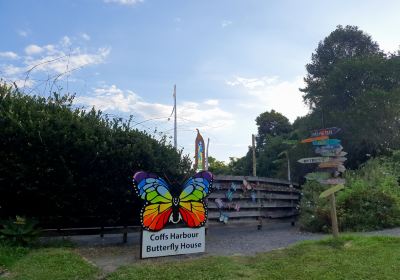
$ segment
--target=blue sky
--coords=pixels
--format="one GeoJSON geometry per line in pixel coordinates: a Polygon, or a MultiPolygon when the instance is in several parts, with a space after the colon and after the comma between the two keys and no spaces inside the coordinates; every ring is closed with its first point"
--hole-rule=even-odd
{"type": "Polygon", "coordinates": [[[76,104],[85,108],[93,106],[110,114],[123,117],[134,116],[138,128],[152,132],[156,130],[172,137],[173,122],[167,119],[172,110],[172,85],[177,84],[178,108],[178,146],[193,155],[195,134],[195,129],[199,128],[205,139],[210,138],[210,154],[220,160],[227,160],[231,156],[244,156],[251,141],[251,134],[256,133],[255,118],[262,112],[273,109],[284,114],[292,121],[308,112],[298,88],[303,86],[305,67],[318,43],[339,25],[356,25],[373,37],[385,51],[398,51],[400,43],[400,1],[234,1],[88,0],[49,1],[39,0],[22,1],[0,0],[0,34],[2,39],[0,46],[0,77],[8,82],[15,81],[27,93],[45,96],[52,90],[60,89],[76,93],[76,104]]]}

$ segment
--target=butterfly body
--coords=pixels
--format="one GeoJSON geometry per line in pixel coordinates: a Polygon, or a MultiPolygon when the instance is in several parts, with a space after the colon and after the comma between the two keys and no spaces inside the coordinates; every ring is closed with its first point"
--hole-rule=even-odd
{"type": "Polygon", "coordinates": [[[203,171],[196,174],[185,182],[182,188],[175,187],[171,187],[161,178],[154,174],[141,171],[134,174],[133,183],[138,196],[146,202],[141,212],[141,219],[142,225],[146,230],[155,231],[160,231],[169,222],[176,224],[182,220],[190,227],[200,227],[204,225],[207,217],[207,212],[204,200],[211,190],[213,177],[211,173],[207,171],[203,171]]]}

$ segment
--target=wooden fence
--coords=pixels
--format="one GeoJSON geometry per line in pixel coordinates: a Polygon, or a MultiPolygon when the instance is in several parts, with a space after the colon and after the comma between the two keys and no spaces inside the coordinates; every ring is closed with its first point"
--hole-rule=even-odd
{"type": "MultiPolygon", "coordinates": [[[[264,219],[289,219],[293,224],[298,213],[298,207],[300,199],[300,193],[298,184],[294,183],[290,184],[288,181],[270,178],[246,176],[214,176],[214,187],[213,191],[208,198],[208,219],[207,228],[217,224],[235,224],[252,222],[256,222],[260,230],[264,219]],[[243,183],[244,179],[252,185],[252,189],[244,190],[243,183]],[[221,222],[221,217],[228,217],[221,222]],[[222,203],[217,204],[216,200],[222,203]],[[227,193],[231,190],[231,194],[227,193]]],[[[102,238],[105,234],[116,233],[122,233],[122,241],[126,243],[128,232],[133,232],[140,231],[140,225],[126,225],[120,226],[102,227],[104,226],[81,228],[66,228],[60,227],[56,229],[47,229],[43,230],[43,235],[48,236],[94,235],[100,235],[102,238]]]]}
{"type": "Polygon", "coordinates": [[[293,183],[283,180],[262,177],[242,176],[215,176],[214,181],[214,189],[208,199],[208,211],[209,225],[211,226],[216,223],[229,224],[258,221],[260,227],[263,219],[276,219],[291,218],[292,224],[298,213],[298,207],[301,195],[297,183],[293,183]],[[243,182],[244,178],[253,187],[250,189],[245,189],[243,182]]]}

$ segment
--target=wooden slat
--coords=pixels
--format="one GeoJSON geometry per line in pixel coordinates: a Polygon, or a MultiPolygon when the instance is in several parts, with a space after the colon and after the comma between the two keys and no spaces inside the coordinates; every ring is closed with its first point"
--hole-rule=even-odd
{"type": "MultiPolygon", "coordinates": [[[[263,192],[259,194],[260,197],[257,196],[257,194],[256,194],[256,198],[260,198],[266,200],[298,200],[301,198],[297,195],[283,194],[275,194],[265,193],[263,192]]],[[[224,192],[213,192],[208,196],[209,202],[218,198],[226,200],[226,193],[224,192]]],[[[243,200],[247,200],[251,199],[250,195],[243,195],[240,191],[239,193],[238,191],[233,194],[232,198],[238,200],[238,199],[243,200]]]]}
{"type": "Polygon", "coordinates": [[[263,216],[270,218],[281,218],[290,217],[298,215],[298,211],[285,211],[280,210],[276,211],[267,211],[263,213],[263,216]]]}
{"type": "MultiPolygon", "coordinates": [[[[230,217],[228,218],[232,218],[251,217],[257,217],[261,216],[261,212],[256,210],[254,211],[248,211],[230,212],[224,211],[222,212],[226,214],[230,217]]],[[[208,213],[208,218],[211,219],[216,219],[220,217],[220,213],[218,212],[212,212],[208,213]]]]}
{"type": "MultiPolygon", "coordinates": [[[[264,182],[269,183],[280,184],[289,186],[290,182],[286,180],[262,177],[254,176],[242,176],[222,175],[215,175],[214,178],[215,181],[238,181],[242,182],[244,178],[245,179],[249,182],[264,182]]],[[[293,186],[299,186],[299,184],[295,182],[291,182],[293,186]]]]}
{"type": "MultiPolygon", "coordinates": [[[[269,208],[290,207],[296,207],[297,203],[293,203],[285,201],[270,201],[272,202],[267,201],[263,201],[260,203],[255,203],[248,201],[238,201],[236,202],[240,207],[240,209],[251,208],[269,208]]],[[[209,201],[208,204],[208,208],[214,210],[214,209],[218,209],[218,207],[215,202],[209,201]]],[[[224,210],[228,209],[230,208],[226,207],[221,210],[224,210]]]]}

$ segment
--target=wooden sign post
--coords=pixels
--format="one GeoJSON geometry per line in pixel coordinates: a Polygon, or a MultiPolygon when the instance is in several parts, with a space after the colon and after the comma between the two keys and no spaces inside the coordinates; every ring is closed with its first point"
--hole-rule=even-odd
{"type": "Polygon", "coordinates": [[[303,158],[298,160],[299,163],[306,164],[313,164],[318,163],[319,172],[310,173],[306,175],[306,180],[315,180],[324,185],[334,185],[320,194],[319,198],[329,198],[330,206],[330,212],[333,238],[337,238],[339,236],[339,232],[337,216],[335,192],[336,192],[344,188],[345,179],[338,177],[340,173],[345,171],[343,163],[346,159],[344,156],[348,153],[342,152],[343,147],[339,144],[342,142],[338,139],[329,139],[329,136],[333,135],[339,132],[342,129],[335,127],[312,131],[310,138],[305,139],[300,142],[305,143],[311,143],[316,148],[315,152],[321,155],[320,157],[303,158]]]}
{"type": "Polygon", "coordinates": [[[339,235],[338,223],[337,218],[336,205],[335,194],[333,193],[329,196],[330,204],[331,215],[332,233],[334,238],[337,238],[339,235]]]}

